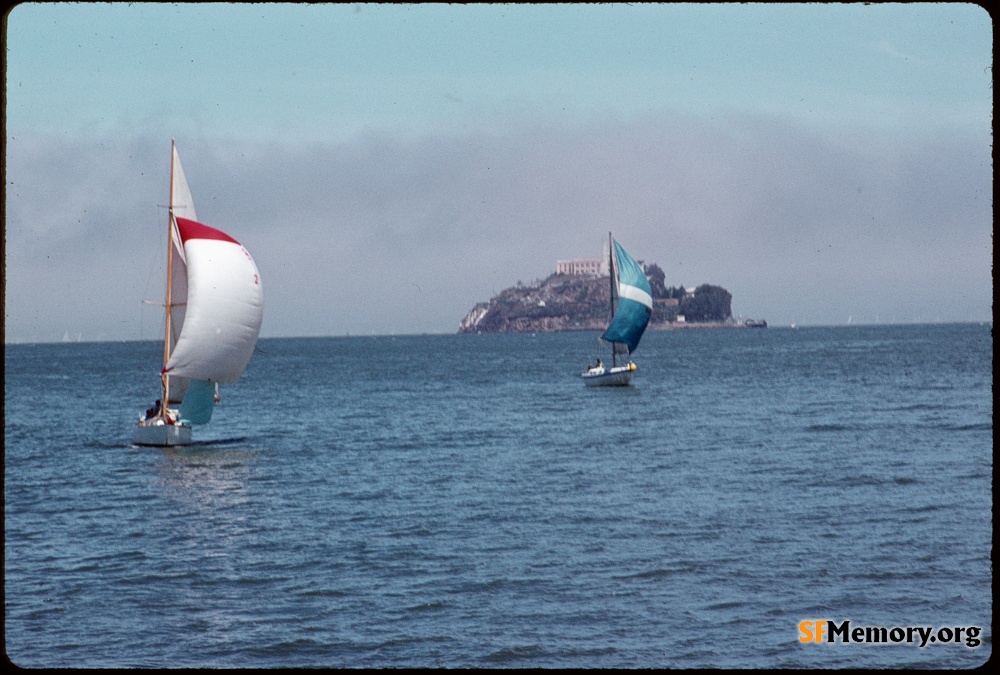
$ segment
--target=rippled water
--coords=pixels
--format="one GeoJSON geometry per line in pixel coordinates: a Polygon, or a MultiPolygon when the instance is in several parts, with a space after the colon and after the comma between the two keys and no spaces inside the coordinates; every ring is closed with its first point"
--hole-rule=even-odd
{"type": "Polygon", "coordinates": [[[577,373],[600,352],[594,334],[425,336],[262,340],[241,383],[223,390],[223,401],[195,447],[169,450],[130,446],[131,424],[154,398],[161,347],[152,342],[5,346],[5,537],[6,651],[13,663],[27,667],[695,667],[970,668],[986,662],[992,650],[992,326],[939,325],[665,332],[648,334],[635,358],[640,367],[631,389],[586,389],[577,373]],[[853,626],[982,627],[981,645],[800,643],[803,620],[850,620],[853,626]]]}

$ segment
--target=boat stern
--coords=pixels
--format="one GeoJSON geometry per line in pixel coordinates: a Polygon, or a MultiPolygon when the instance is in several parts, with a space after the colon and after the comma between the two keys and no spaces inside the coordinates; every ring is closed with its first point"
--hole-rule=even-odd
{"type": "Polygon", "coordinates": [[[183,423],[172,424],[164,423],[160,419],[154,420],[143,420],[136,425],[133,437],[133,444],[143,446],[156,446],[163,447],[187,445],[192,443],[192,427],[183,423]]]}
{"type": "Polygon", "coordinates": [[[602,369],[599,371],[591,370],[582,374],[585,383],[588,387],[611,386],[628,386],[631,381],[632,375],[636,368],[634,363],[631,363],[627,366],[622,366],[609,369],[602,369]]]}

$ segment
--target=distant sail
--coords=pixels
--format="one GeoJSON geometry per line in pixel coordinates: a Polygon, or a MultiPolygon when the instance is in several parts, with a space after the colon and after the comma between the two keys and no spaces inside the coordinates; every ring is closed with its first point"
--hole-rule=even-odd
{"type": "Polygon", "coordinates": [[[648,324],[652,311],[653,304],[651,287],[645,274],[641,267],[624,249],[615,239],[614,242],[615,257],[617,263],[613,272],[617,274],[617,303],[612,320],[604,334],[602,339],[616,344],[616,352],[619,344],[627,348],[627,354],[635,351],[648,324]]]}

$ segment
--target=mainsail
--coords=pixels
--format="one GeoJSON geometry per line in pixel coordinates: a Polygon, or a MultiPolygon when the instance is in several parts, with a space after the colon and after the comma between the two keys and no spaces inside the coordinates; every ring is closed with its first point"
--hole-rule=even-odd
{"type": "MultiPolygon", "coordinates": [[[[164,365],[166,363],[175,346],[184,322],[187,305],[188,284],[184,246],[179,233],[176,220],[177,215],[194,220],[197,218],[192,196],[179,157],[176,145],[172,143],[172,149],[169,203],[168,282],[166,305],[167,309],[167,328],[164,347],[164,365]]],[[[175,377],[170,380],[167,403],[178,404],[182,401],[188,386],[187,378],[175,377]]]]}
{"type": "Polygon", "coordinates": [[[630,354],[635,351],[650,319],[653,305],[651,288],[644,272],[641,267],[616,240],[612,239],[614,254],[612,260],[612,267],[613,317],[602,338],[613,344],[614,353],[630,354]]]}

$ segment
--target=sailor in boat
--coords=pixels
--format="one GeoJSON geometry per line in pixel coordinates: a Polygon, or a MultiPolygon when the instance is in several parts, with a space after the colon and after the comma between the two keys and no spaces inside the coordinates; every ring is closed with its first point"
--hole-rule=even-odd
{"type": "Polygon", "coordinates": [[[601,361],[598,357],[596,364],[592,366],[588,366],[588,372],[592,373],[599,372],[603,372],[603,366],[601,361]]]}
{"type": "Polygon", "coordinates": [[[172,425],[177,424],[177,410],[167,409],[165,417],[160,418],[161,410],[161,402],[158,398],[153,407],[146,410],[145,417],[141,422],[149,422],[149,424],[158,426],[163,424],[172,425]]]}

